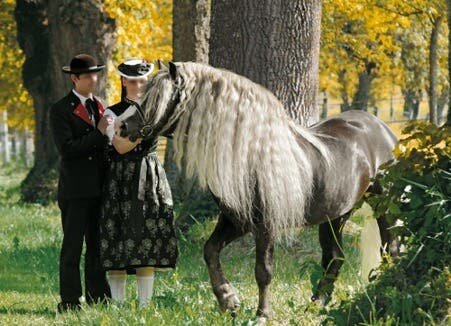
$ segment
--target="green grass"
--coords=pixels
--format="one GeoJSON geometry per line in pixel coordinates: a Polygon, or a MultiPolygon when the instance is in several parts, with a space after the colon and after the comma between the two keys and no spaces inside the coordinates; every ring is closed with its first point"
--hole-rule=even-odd
{"type": "MultiPolygon", "coordinates": [[[[208,275],[202,253],[203,244],[214,227],[214,219],[201,224],[195,224],[185,236],[180,238],[180,260],[174,272],[161,272],[157,274],[153,303],[146,310],[138,310],[134,278],[130,275],[127,285],[128,302],[122,307],[112,305],[108,307],[83,305],[82,311],[76,313],[56,314],[56,305],[59,300],[58,291],[58,262],[61,233],[59,211],[56,204],[45,206],[24,204],[19,201],[18,187],[26,172],[0,169],[0,325],[50,325],[54,324],[113,325],[137,325],[141,324],[156,325],[230,325],[233,321],[229,315],[220,313],[209,283],[208,275]]],[[[276,247],[273,280],[271,287],[271,299],[274,317],[269,324],[302,325],[319,325],[328,313],[310,301],[313,280],[318,279],[320,254],[316,227],[299,232],[293,244],[279,243],[276,247]]],[[[255,312],[257,305],[257,287],[254,277],[254,245],[251,237],[247,236],[226,248],[222,254],[222,262],[226,274],[237,289],[242,302],[235,325],[252,325],[255,321],[255,312]]],[[[331,307],[336,306],[342,298],[346,298],[363,287],[358,275],[358,252],[359,228],[362,218],[354,218],[345,230],[345,246],[347,260],[338,279],[331,307]]]]}

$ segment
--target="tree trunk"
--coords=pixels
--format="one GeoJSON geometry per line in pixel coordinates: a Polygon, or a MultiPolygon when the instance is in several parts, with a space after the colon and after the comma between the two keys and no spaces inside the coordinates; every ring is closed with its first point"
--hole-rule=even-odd
{"type": "MultiPolygon", "coordinates": [[[[451,82],[451,0],[447,0],[447,10],[448,38],[448,81],[451,82]]],[[[448,99],[449,97],[448,104],[448,112],[446,121],[446,125],[451,125],[451,85],[448,90],[449,94],[448,99]]]]}
{"type": "Polygon", "coordinates": [[[404,96],[403,112],[403,116],[407,118],[407,119],[414,120],[418,119],[419,109],[422,97],[421,90],[417,91],[408,90],[406,89],[407,90],[402,90],[403,98],[404,96]]]}
{"type": "Polygon", "coordinates": [[[320,29],[321,21],[321,7],[322,1],[308,0],[277,1],[263,0],[250,0],[246,1],[232,0],[215,0],[212,4],[212,13],[210,51],[210,62],[213,66],[225,68],[245,76],[269,89],[281,100],[290,116],[303,125],[309,125],[319,120],[319,114],[317,104],[320,29]]]}
{"type": "Polygon", "coordinates": [[[446,117],[444,113],[446,105],[447,105],[449,100],[448,95],[449,97],[449,91],[448,87],[445,87],[437,97],[437,121],[438,125],[442,125],[446,121],[446,117]]]}
{"type": "Polygon", "coordinates": [[[210,0],[174,0],[173,9],[173,57],[174,61],[192,61],[208,63],[210,28],[210,0]]]}
{"type": "Polygon", "coordinates": [[[321,114],[321,119],[323,119],[327,118],[328,114],[328,100],[327,93],[325,90],[323,93],[322,107],[321,114]]]}
{"type": "Polygon", "coordinates": [[[438,124],[437,115],[437,85],[438,63],[438,56],[437,52],[438,48],[438,36],[440,31],[440,27],[443,17],[436,17],[433,21],[433,25],[431,33],[430,43],[429,48],[429,86],[428,90],[429,100],[429,112],[430,122],[434,124],[438,124]]]}
{"type": "Polygon", "coordinates": [[[18,156],[18,148],[17,137],[18,135],[17,130],[13,129],[11,133],[10,131],[11,139],[11,155],[13,159],[13,160],[17,160],[18,156]]]}
{"type": "Polygon", "coordinates": [[[348,88],[348,84],[345,77],[346,77],[346,71],[344,70],[340,70],[338,74],[338,79],[341,86],[340,93],[342,101],[342,103],[340,106],[340,111],[342,112],[347,111],[351,109],[349,101],[348,88]]]}
{"type": "Polygon", "coordinates": [[[2,112],[2,118],[0,122],[0,128],[1,126],[0,132],[2,147],[2,156],[3,164],[5,165],[9,163],[10,163],[11,157],[9,142],[8,118],[8,113],[6,110],[2,112]]]}
{"type": "Polygon", "coordinates": [[[376,68],[376,64],[372,62],[366,62],[364,71],[359,74],[359,81],[357,89],[355,94],[353,100],[351,107],[352,110],[359,110],[368,111],[368,104],[370,99],[371,93],[371,85],[374,78],[374,69],[376,68]]]}
{"type": "MultiPolygon", "coordinates": [[[[191,61],[208,63],[210,28],[210,0],[175,0],[173,4],[173,61],[191,61]]],[[[177,220],[178,227],[184,229],[194,222],[189,216],[188,213],[201,220],[216,213],[217,207],[213,201],[210,194],[203,193],[198,186],[196,180],[192,180],[186,179],[178,169],[173,159],[174,150],[172,141],[168,139],[166,148],[164,165],[167,176],[173,192],[174,201],[180,208],[180,213],[177,220]]]]}
{"type": "Polygon", "coordinates": [[[28,168],[28,132],[26,128],[22,131],[20,140],[21,142],[21,147],[20,158],[23,162],[26,168],[27,166],[28,168]]]}
{"type": "MultiPolygon", "coordinates": [[[[69,77],[61,72],[61,67],[69,64],[71,58],[78,53],[89,53],[95,56],[101,62],[106,63],[111,52],[114,41],[113,33],[115,26],[114,20],[108,17],[102,8],[102,1],[98,0],[70,1],[57,0],[53,1],[37,0],[17,0],[15,11],[19,44],[27,57],[23,67],[23,80],[34,101],[36,127],[35,132],[35,158],[33,167],[22,184],[22,193],[24,201],[33,202],[45,202],[55,197],[57,153],[50,134],[48,116],[50,106],[59,99],[67,94],[72,86],[69,77]]],[[[99,75],[98,95],[105,96],[105,71],[99,75]]]]}

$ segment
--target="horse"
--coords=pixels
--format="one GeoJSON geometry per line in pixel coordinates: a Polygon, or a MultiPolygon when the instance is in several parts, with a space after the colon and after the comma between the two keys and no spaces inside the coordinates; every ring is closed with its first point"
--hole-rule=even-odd
{"type": "MultiPolygon", "coordinates": [[[[257,317],[264,319],[270,317],[269,288],[272,277],[275,240],[288,237],[293,228],[319,225],[319,240],[322,251],[322,264],[324,274],[313,292],[312,300],[320,300],[325,305],[333,293],[333,286],[343,262],[342,229],[357,201],[368,191],[378,192],[382,191],[377,182],[380,164],[393,160],[392,151],[398,139],[383,121],[365,111],[348,111],[326,119],[307,128],[297,124],[288,116],[281,102],[267,89],[238,74],[204,64],[189,62],[170,62],[168,67],[162,67],[149,81],[142,106],[142,111],[135,108],[116,120],[117,135],[135,141],[138,137],[162,135],[173,136],[175,161],[188,177],[197,177],[200,187],[211,192],[221,211],[216,226],[204,247],[204,258],[207,265],[212,288],[222,311],[230,310],[235,317],[240,302],[236,290],[223,273],[220,261],[220,251],[233,241],[251,232],[255,239],[256,252],[255,275],[259,290],[257,317]]],[[[390,248],[392,255],[396,254],[393,238],[388,229],[389,224],[384,216],[377,216],[377,223],[384,248],[390,248]]]]}

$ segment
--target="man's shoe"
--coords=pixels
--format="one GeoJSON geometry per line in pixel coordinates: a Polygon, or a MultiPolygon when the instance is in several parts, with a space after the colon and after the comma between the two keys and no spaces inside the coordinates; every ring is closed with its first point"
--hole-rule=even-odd
{"type": "Polygon", "coordinates": [[[78,302],[60,302],[59,304],[58,302],[57,308],[59,313],[63,313],[69,311],[77,311],[81,309],[81,304],[78,302]]]}

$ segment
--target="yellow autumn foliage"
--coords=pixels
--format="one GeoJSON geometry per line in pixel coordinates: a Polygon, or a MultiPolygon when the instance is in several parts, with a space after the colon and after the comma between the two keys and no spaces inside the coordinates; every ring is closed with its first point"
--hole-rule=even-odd
{"type": "MultiPolygon", "coordinates": [[[[365,63],[372,62],[377,66],[372,72],[374,78],[372,82],[372,99],[377,100],[383,100],[389,98],[396,86],[404,89],[408,83],[409,88],[427,89],[427,76],[429,68],[428,56],[432,21],[439,16],[446,18],[446,1],[435,0],[324,0],[323,4],[320,73],[320,87],[322,91],[327,91],[333,98],[343,98],[346,94],[350,102],[357,88],[359,75],[365,68],[365,63]],[[407,71],[405,65],[406,56],[411,69],[416,64],[415,71],[407,71]],[[400,57],[404,50],[404,58],[400,57]]],[[[448,87],[447,74],[447,28],[445,19],[441,26],[438,50],[439,63],[440,67],[438,77],[438,91],[448,87]]]]}
{"type": "Polygon", "coordinates": [[[8,111],[8,125],[19,130],[26,128],[30,129],[34,129],[34,116],[31,97],[23,86],[22,79],[21,68],[25,58],[16,41],[16,25],[13,14],[15,4],[15,0],[3,0],[0,4],[0,98],[0,112],[8,111]]]}
{"type": "Polygon", "coordinates": [[[120,100],[120,79],[116,71],[116,67],[122,62],[131,58],[143,58],[149,61],[155,61],[161,59],[168,62],[172,57],[172,1],[168,0],[159,0],[143,2],[139,0],[104,0],[104,7],[107,13],[116,20],[116,43],[113,50],[112,57],[108,65],[108,73],[107,96],[108,103],[112,104],[120,100]]]}

